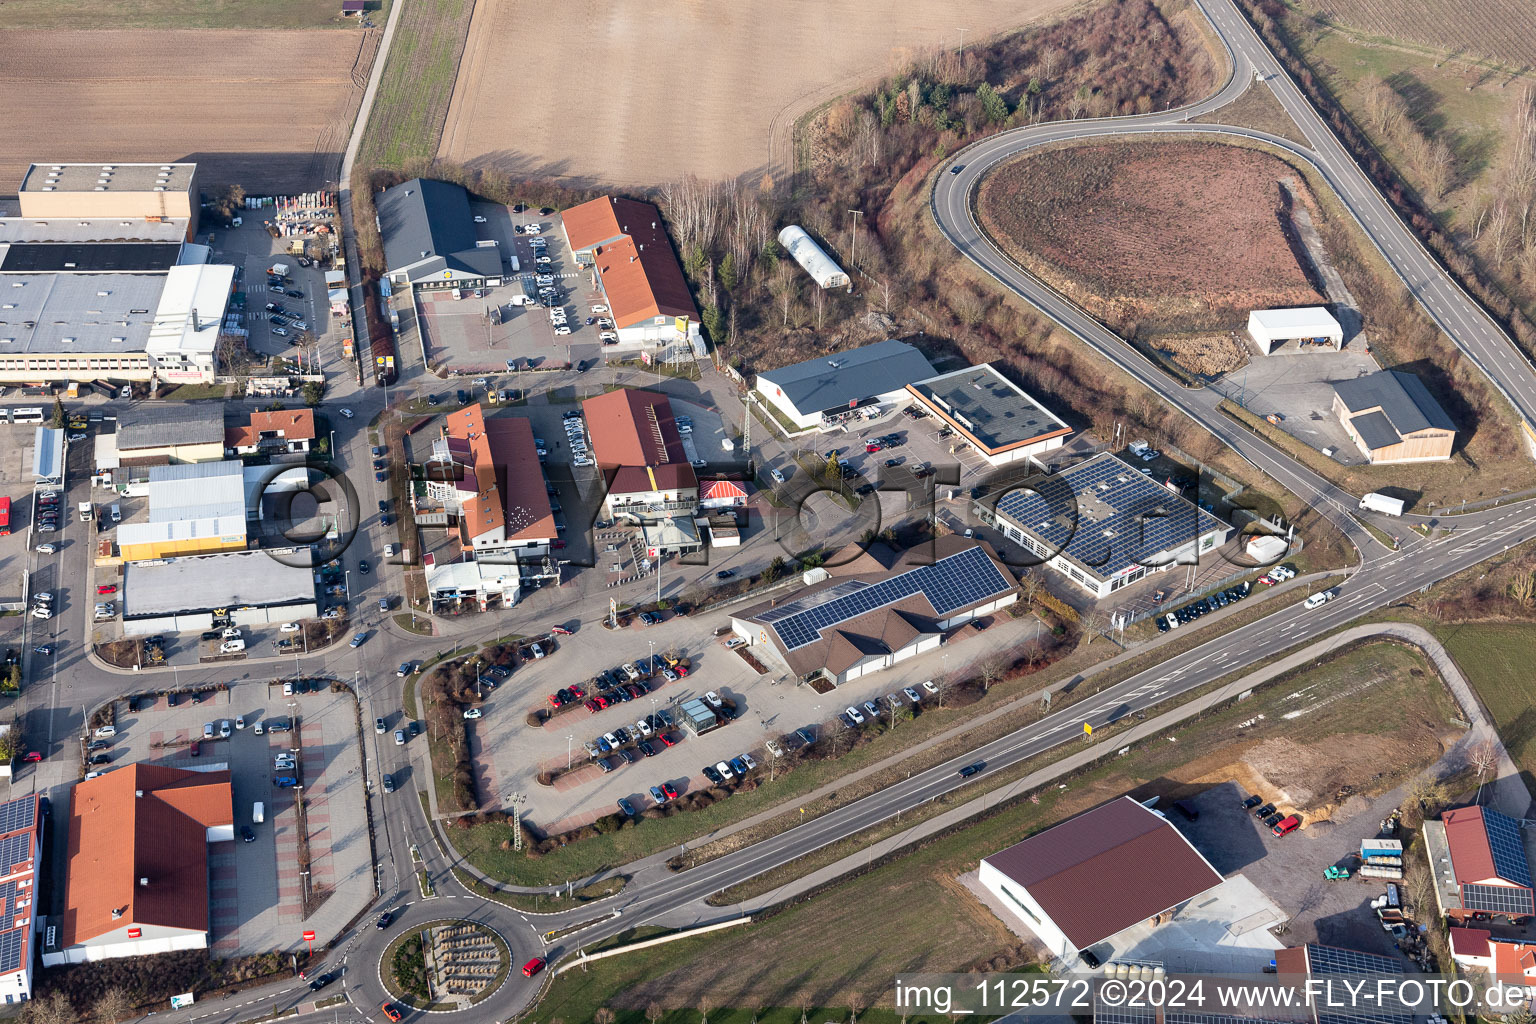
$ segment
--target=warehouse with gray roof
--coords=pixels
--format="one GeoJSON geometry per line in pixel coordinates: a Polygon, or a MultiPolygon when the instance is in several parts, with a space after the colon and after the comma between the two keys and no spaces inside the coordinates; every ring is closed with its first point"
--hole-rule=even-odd
{"type": "Polygon", "coordinates": [[[226,610],[236,625],[254,625],[311,618],[317,615],[315,585],[308,547],[188,556],[130,563],[124,566],[123,601],[123,630],[126,635],[199,631],[210,629],[215,611],[226,610]]]}
{"type": "Polygon", "coordinates": [[[935,376],[933,367],[918,349],[900,340],[888,340],[758,373],[753,391],[796,429],[811,429],[829,425],[863,410],[889,409],[893,403],[907,399],[907,385],[935,376]]]}
{"type": "Polygon", "coordinates": [[[1449,460],[1453,451],[1456,432],[1455,424],[1417,376],[1398,370],[1386,370],[1335,384],[1333,410],[1349,435],[1372,464],[1390,464],[1449,460]]]}
{"type": "Polygon", "coordinates": [[[1232,527],[1168,487],[1109,453],[1102,453],[1047,478],[1035,489],[1018,489],[1001,495],[994,510],[981,510],[1011,540],[1097,598],[1103,598],[1149,574],[1192,563],[1213,552],[1232,533],[1232,527]]]}
{"type": "Polygon", "coordinates": [[[388,279],[394,286],[424,289],[493,287],[500,285],[502,277],[502,255],[494,242],[483,244],[477,240],[467,190],[452,183],[417,178],[388,189],[376,197],[377,224],[383,243],[388,279]]]}

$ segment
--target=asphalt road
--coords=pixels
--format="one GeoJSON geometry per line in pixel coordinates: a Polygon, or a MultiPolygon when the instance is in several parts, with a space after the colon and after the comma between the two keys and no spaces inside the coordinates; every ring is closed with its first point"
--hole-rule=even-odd
{"type": "MultiPolygon", "coordinates": [[[[1236,71],[1218,94],[1189,108],[1140,117],[1036,126],[993,137],[955,155],[962,172],[944,175],[933,197],[933,216],[961,254],[1033,303],[1297,494],[1318,504],[1363,551],[1362,563],[1332,602],[1310,612],[1297,605],[1198,646],[1019,731],[791,830],[657,883],[632,885],[614,904],[619,913],[555,943],[551,958],[669,913],[966,784],[956,770],[977,759],[987,762],[980,779],[1062,743],[1079,742],[1084,721],[1098,725],[1132,714],[1286,650],[1536,536],[1536,510],[1524,505],[1454,516],[1456,530],[1430,542],[1408,533],[1402,552],[1385,551],[1350,515],[1357,500],[1231,423],[1214,408],[1217,396],[1207,391],[1185,391],[1096,323],[1014,266],[981,236],[970,213],[969,198],[984,170],[1032,146],[1064,139],[1149,132],[1227,132],[1262,139],[1262,132],[1183,123],[1183,118],[1220,108],[1248,86],[1256,67],[1311,141],[1311,151],[1270,139],[1312,161],[1338,191],[1378,246],[1447,333],[1506,393],[1527,418],[1536,407],[1536,381],[1528,362],[1420,248],[1324,127],[1230,3],[1208,0],[1201,5],[1231,47],[1236,71]]],[[[375,910],[394,908],[405,922],[455,915],[485,921],[511,941],[514,973],[494,999],[456,1016],[471,1021],[503,1019],[538,991],[515,968],[543,948],[538,932],[581,924],[600,912],[589,908],[535,918],[471,896],[458,886],[410,791],[376,803],[381,898],[375,910]],[[423,901],[416,886],[413,847],[436,885],[437,898],[423,901]]],[[[420,643],[384,630],[357,651],[342,647],[301,660],[303,670],[357,678],[366,718],[398,707],[395,663],[422,654],[420,643]]],[[[382,1021],[378,958],[396,930],[378,931],[371,917],[339,940],[327,963],[345,968],[342,981],[324,994],[343,990],[353,1004],[347,1015],[382,1021]]],[[[169,1020],[240,1021],[263,1009],[301,1005],[310,999],[307,987],[291,982],[257,991],[249,998],[160,1016],[169,1020]]],[[[70,719],[60,700],[65,689],[74,700],[124,691],[123,679],[79,663],[64,673],[67,684],[34,690],[25,700],[40,713],[70,719]]],[[[342,387],[337,402],[357,409],[359,427],[383,406],[379,393],[342,387]]],[[[365,432],[346,440],[341,459],[360,468],[368,464],[365,432]]],[[[369,777],[373,784],[399,754],[376,744],[370,749],[369,777]]],[[[385,538],[371,518],[357,550],[380,551],[385,538]]],[[[351,579],[361,612],[376,602],[355,571],[351,579]]],[[[536,602],[522,614],[546,618],[549,609],[536,602]]],[[[270,673],[258,662],[245,671],[263,679],[270,673]]],[[[196,681],[198,674],[182,672],[180,682],[196,681]]],[[[200,674],[228,679],[229,671],[200,674]]],[[[518,628],[511,618],[497,629],[518,628]]]]}

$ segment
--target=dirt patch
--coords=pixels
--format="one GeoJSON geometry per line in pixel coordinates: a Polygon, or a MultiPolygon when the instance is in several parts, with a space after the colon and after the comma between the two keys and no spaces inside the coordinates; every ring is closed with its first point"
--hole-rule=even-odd
{"type": "Polygon", "coordinates": [[[26,31],[7,33],[7,60],[0,64],[0,88],[10,112],[5,155],[0,158],[0,189],[15,190],[29,162],[40,160],[196,161],[203,188],[238,182],[251,191],[302,191],[336,179],[347,137],[377,45],[378,30],[319,32],[273,31],[26,31]]]}
{"type": "Polygon", "coordinates": [[[1153,347],[1169,356],[1174,363],[1190,373],[1214,378],[1238,369],[1248,361],[1249,353],[1247,346],[1232,333],[1214,333],[1190,335],[1162,335],[1152,341],[1153,347]]]}
{"type": "Polygon", "coordinates": [[[1253,128],[1273,134],[1303,146],[1309,146],[1307,139],[1267,86],[1251,84],[1236,100],[1210,113],[1191,118],[1191,121],[1253,128]]]}
{"type": "Polygon", "coordinates": [[[507,41],[527,38],[526,27],[548,16],[543,7],[528,0],[480,0],[475,14],[438,155],[444,158],[531,175],[552,175],[594,182],[649,185],[694,174],[702,178],[731,178],[785,161],[790,129],[797,117],[865,80],[896,70],[935,46],[958,47],[1068,8],[1069,0],[960,0],[945,6],[942,26],[933,20],[931,4],[916,0],[874,4],[845,0],[786,6],[773,0],[744,0],[726,9],[674,0],[649,5],[643,18],[621,6],[582,2],[560,7],[563,38],[579,42],[582,65],[625,69],[622,86],[598,81],[587,97],[529,101],[528,51],[507,41]],[[704,60],[678,59],[683,54],[708,54],[704,60]]]}
{"type": "Polygon", "coordinates": [[[1143,327],[1190,330],[1240,327],[1250,309],[1315,304],[1322,300],[1294,251],[1289,212],[1290,196],[1311,209],[1315,202],[1286,163],[1265,153],[1220,144],[1187,142],[1135,142],[1063,147],[1017,159],[987,177],[981,187],[977,205],[982,224],[1006,251],[1042,278],[1118,330],[1133,335],[1143,327]]]}

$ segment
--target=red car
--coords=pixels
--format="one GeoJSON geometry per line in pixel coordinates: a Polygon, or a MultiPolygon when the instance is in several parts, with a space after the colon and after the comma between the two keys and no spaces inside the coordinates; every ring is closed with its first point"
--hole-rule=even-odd
{"type": "Polygon", "coordinates": [[[385,1016],[392,1022],[399,1022],[402,1018],[402,1012],[393,1004],[389,1002],[384,1002],[381,1008],[385,1016]]]}
{"type": "Polygon", "coordinates": [[[572,686],[568,688],[573,701],[581,700],[586,697],[586,692],[585,688],[578,686],[572,686]]]}
{"type": "Polygon", "coordinates": [[[26,754],[23,760],[28,763],[33,763],[43,761],[43,755],[39,752],[34,751],[26,754]]]}
{"type": "Polygon", "coordinates": [[[195,740],[190,743],[190,756],[195,757],[199,756],[200,750],[200,745],[199,741],[195,740]]]}
{"type": "Polygon", "coordinates": [[[103,595],[112,594],[117,591],[117,586],[114,584],[104,584],[97,587],[97,595],[103,595]]]}
{"type": "Polygon", "coordinates": [[[1272,829],[1272,834],[1277,837],[1282,837],[1296,830],[1300,824],[1300,819],[1294,814],[1285,818],[1276,824],[1272,829]]]}
{"type": "Polygon", "coordinates": [[[671,737],[669,733],[665,732],[661,732],[657,736],[667,748],[675,745],[676,740],[671,737]]]}
{"type": "Polygon", "coordinates": [[[865,449],[866,453],[873,454],[883,450],[884,445],[877,443],[867,443],[865,449]]]}
{"type": "Polygon", "coordinates": [[[679,664],[672,669],[681,677],[686,677],[689,673],[689,667],[683,664],[679,664]]]}
{"type": "Polygon", "coordinates": [[[589,699],[585,701],[584,705],[590,713],[595,713],[601,709],[595,699],[589,699]]]}
{"type": "Polygon", "coordinates": [[[548,701],[551,706],[557,708],[563,707],[568,701],[558,693],[553,693],[548,696],[548,701]]]}
{"type": "Polygon", "coordinates": [[[678,791],[668,783],[663,782],[660,788],[669,800],[678,798],[678,791]]]}
{"type": "Polygon", "coordinates": [[[522,971],[523,975],[530,978],[540,972],[544,967],[546,963],[545,959],[541,957],[535,957],[529,961],[523,966],[522,971]]]}

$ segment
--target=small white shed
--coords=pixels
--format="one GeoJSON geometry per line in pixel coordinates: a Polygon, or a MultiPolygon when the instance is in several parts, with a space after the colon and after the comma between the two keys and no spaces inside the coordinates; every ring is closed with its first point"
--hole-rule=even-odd
{"type": "Polygon", "coordinates": [[[780,243],[808,274],[813,277],[821,288],[826,289],[849,286],[849,277],[814,241],[799,225],[790,225],[780,231],[778,238],[780,243]]]}

